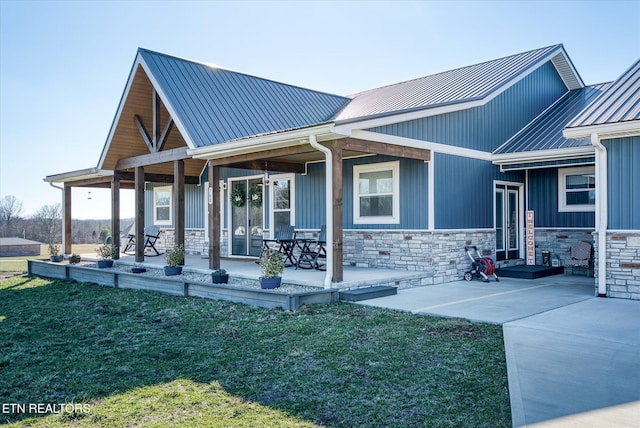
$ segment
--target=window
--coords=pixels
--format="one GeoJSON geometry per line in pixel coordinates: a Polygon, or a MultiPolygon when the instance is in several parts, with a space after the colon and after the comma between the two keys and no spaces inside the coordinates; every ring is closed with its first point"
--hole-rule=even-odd
{"type": "Polygon", "coordinates": [[[290,174],[272,176],[270,188],[271,212],[270,229],[273,237],[275,232],[280,226],[287,225],[295,225],[295,175],[290,174]]]}
{"type": "Polygon", "coordinates": [[[568,168],[558,169],[558,182],[559,212],[574,212],[595,211],[595,169],[592,165],[586,167],[568,168]]]}
{"type": "Polygon", "coordinates": [[[354,224],[399,224],[399,161],[382,163],[354,166],[354,224]]]}
{"type": "Polygon", "coordinates": [[[158,187],[154,188],[154,224],[167,225],[172,224],[172,186],[166,186],[164,187],[158,187]]]}

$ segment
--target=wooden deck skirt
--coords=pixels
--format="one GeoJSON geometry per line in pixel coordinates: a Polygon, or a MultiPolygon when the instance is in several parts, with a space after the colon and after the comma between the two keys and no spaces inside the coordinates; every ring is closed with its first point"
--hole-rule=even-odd
{"type": "Polygon", "coordinates": [[[275,291],[221,284],[192,281],[177,280],[170,277],[165,278],[148,276],[109,269],[100,269],[93,267],[47,262],[49,261],[28,260],[28,274],[57,279],[69,279],[79,282],[86,282],[116,288],[124,288],[156,291],[175,296],[198,297],[235,302],[266,308],[278,308],[294,311],[306,304],[325,303],[335,302],[338,298],[338,290],[329,289],[284,293],[280,291],[275,291]]]}

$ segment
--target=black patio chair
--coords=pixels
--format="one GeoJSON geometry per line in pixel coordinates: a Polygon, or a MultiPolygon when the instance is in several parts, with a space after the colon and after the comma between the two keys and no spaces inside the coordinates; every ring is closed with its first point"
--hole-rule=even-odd
{"type": "MultiPolygon", "coordinates": [[[[150,254],[148,255],[154,257],[164,254],[159,252],[155,245],[160,236],[161,230],[159,226],[154,225],[145,227],[144,232],[144,251],[146,252],[147,248],[151,249],[156,254],[150,254]]],[[[135,234],[130,232],[134,229],[132,228],[127,236],[128,241],[123,252],[127,254],[132,254],[135,249],[136,245],[135,238],[135,234]]]]}
{"type": "Polygon", "coordinates": [[[263,239],[262,251],[269,249],[277,250],[282,253],[285,259],[285,266],[295,266],[297,263],[294,253],[295,241],[295,228],[291,225],[283,225],[278,227],[275,234],[274,239],[263,239]]]}
{"type": "Polygon", "coordinates": [[[319,233],[317,239],[298,240],[298,241],[302,249],[297,261],[296,268],[309,269],[326,270],[326,225],[322,225],[319,233]],[[324,263],[321,263],[321,259],[325,259],[324,263]]]}

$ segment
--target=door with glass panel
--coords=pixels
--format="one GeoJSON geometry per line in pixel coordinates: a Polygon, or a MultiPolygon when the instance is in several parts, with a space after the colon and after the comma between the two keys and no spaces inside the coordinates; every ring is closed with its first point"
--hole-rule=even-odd
{"type": "Polygon", "coordinates": [[[520,258],[521,224],[522,213],[520,205],[520,186],[504,184],[497,184],[495,190],[495,217],[496,239],[496,259],[500,260],[515,259],[520,258]]]}
{"type": "Polygon", "coordinates": [[[263,238],[264,218],[264,188],[262,184],[262,178],[252,178],[250,179],[243,179],[231,180],[229,188],[230,206],[230,218],[231,254],[238,256],[260,256],[263,238]]]}

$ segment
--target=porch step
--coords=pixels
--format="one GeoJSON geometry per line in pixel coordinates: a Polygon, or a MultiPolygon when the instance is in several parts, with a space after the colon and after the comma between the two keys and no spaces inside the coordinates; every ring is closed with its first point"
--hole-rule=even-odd
{"type": "Polygon", "coordinates": [[[395,295],[397,294],[397,287],[391,286],[375,286],[373,287],[369,287],[361,288],[350,290],[340,291],[339,295],[339,299],[346,301],[354,302],[371,299],[388,296],[395,295]]]}

